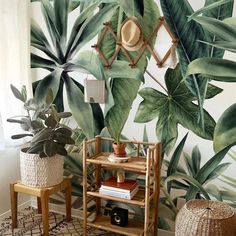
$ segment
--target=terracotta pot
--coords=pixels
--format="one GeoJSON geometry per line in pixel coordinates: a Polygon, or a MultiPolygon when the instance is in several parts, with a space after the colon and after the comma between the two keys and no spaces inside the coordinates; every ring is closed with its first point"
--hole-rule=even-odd
{"type": "Polygon", "coordinates": [[[124,143],[113,143],[114,154],[118,157],[125,157],[126,155],[126,150],[125,152],[126,144],[124,143]]]}

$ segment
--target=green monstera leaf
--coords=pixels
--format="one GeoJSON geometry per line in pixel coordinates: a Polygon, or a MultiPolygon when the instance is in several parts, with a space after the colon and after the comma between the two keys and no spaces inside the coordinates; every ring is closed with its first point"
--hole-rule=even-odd
{"type": "MultiPolygon", "coordinates": [[[[135,117],[135,122],[142,123],[148,122],[158,117],[156,128],[156,133],[162,142],[166,143],[172,139],[168,144],[166,148],[167,152],[172,148],[176,141],[178,132],[177,131],[178,124],[192,131],[202,138],[212,140],[215,124],[214,120],[207,111],[204,110],[205,128],[206,129],[202,129],[198,122],[198,109],[197,105],[192,102],[197,99],[189,90],[186,86],[182,78],[182,77],[179,65],[175,70],[171,69],[168,69],[165,76],[165,80],[166,86],[168,90],[168,95],[164,94],[152,88],[145,88],[139,91],[140,96],[144,99],[139,106],[138,110],[135,117]]],[[[212,85],[209,85],[208,88],[207,98],[210,98],[221,92],[222,90],[212,85]]]]}

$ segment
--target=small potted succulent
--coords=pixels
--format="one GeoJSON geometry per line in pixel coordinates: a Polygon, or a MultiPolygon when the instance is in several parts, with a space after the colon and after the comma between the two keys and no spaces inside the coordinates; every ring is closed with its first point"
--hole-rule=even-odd
{"type": "Polygon", "coordinates": [[[67,150],[65,148],[66,144],[74,144],[74,140],[71,138],[72,130],[67,126],[61,122],[61,118],[67,118],[73,115],[69,112],[58,113],[54,104],[52,104],[53,98],[52,90],[50,88],[46,98],[44,104],[40,105],[36,102],[34,98],[27,100],[27,95],[25,87],[20,91],[12,85],[10,86],[15,97],[24,103],[24,108],[27,112],[27,115],[10,118],[6,121],[20,124],[25,133],[21,134],[13,135],[11,139],[18,139],[28,136],[32,137],[30,141],[26,143],[26,147],[21,149],[20,154],[20,162],[21,182],[27,186],[36,187],[46,187],[55,185],[61,182],[63,178],[63,170],[64,158],[67,154],[67,150]]]}

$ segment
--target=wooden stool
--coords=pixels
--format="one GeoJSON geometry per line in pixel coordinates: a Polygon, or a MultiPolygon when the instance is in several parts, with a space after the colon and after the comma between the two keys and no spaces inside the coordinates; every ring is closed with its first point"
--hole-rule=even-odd
{"type": "Polygon", "coordinates": [[[43,234],[44,236],[48,236],[49,222],[49,205],[48,207],[49,200],[49,196],[55,193],[60,191],[65,190],[66,208],[66,217],[67,221],[71,221],[71,179],[69,178],[65,178],[62,182],[57,185],[49,187],[41,188],[34,187],[30,187],[23,185],[20,183],[11,183],[10,186],[11,204],[12,224],[12,228],[16,228],[17,226],[17,196],[18,192],[27,194],[32,195],[37,197],[38,211],[39,214],[42,214],[43,228],[43,234]]]}

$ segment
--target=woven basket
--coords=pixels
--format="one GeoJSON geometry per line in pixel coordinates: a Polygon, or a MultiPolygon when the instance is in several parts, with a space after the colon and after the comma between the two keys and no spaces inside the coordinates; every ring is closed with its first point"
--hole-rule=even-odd
{"type": "Polygon", "coordinates": [[[21,150],[20,155],[20,165],[21,183],[27,186],[34,187],[47,187],[55,185],[59,183],[63,180],[63,168],[64,160],[63,156],[57,155],[50,157],[40,158],[38,154],[32,154],[24,152],[24,150],[21,150]]]}
{"type": "Polygon", "coordinates": [[[187,202],[184,206],[179,212],[176,219],[175,234],[177,236],[232,236],[236,235],[235,232],[235,225],[234,213],[232,209],[226,204],[221,202],[206,200],[192,200],[187,202]]]}

